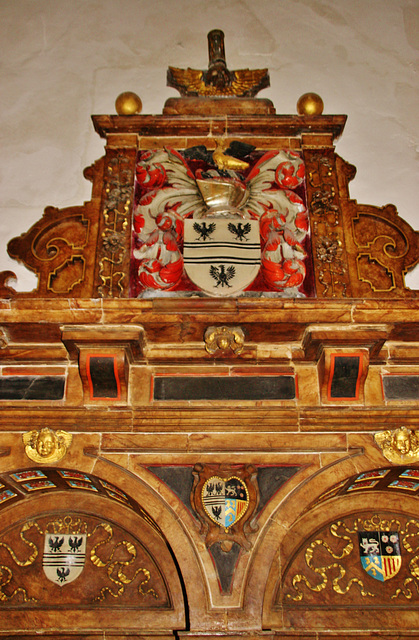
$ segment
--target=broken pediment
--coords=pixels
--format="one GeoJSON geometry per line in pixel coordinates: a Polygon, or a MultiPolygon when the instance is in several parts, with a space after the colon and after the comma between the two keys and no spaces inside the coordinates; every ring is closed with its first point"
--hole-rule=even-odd
{"type": "Polygon", "coordinates": [[[38,289],[27,294],[13,290],[11,271],[0,274],[0,296],[7,298],[38,297],[105,298],[213,297],[346,299],[353,298],[413,298],[418,293],[405,288],[404,275],[419,262],[418,234],[398,214],[393,204],[382,207],[359,205],[349,197],[348,185],[356,170],[335,154],[334,141],[342,134],[347,116],[322,114],[322,99],[310,93],[298,101],[299,115],[277,115],[269,101],[253,97],[270,82],[267,69],[230,71],[226,64],[223,32],[216,30],[209,33],[209,66],[207,71],[169,67],[167,83],[180,91],[182,97],[169,99],[161,115],[139,115],[141,101],[132,94],[122,94],[117,102],[119,115],[92,116],[96,132],[106,140],[106,155],[85,171],[85,177],[93,182],[92,199],[83,205],[61,209],[47,207],[42,218],[27,232],[9,242],[8,253],[38,276],[38,289]]]}

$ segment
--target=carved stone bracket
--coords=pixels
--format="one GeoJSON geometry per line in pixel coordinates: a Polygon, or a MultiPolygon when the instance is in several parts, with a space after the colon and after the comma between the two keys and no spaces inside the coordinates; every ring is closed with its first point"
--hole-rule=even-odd
{"type": "Polygon", "coordinates": [[[72,360],[78,360],[80,377],[82,382],[85,404],[126,404],[128,400],[129,384],[129,364],[142,358],[145,341],[144,331],[142,327],[134,326],[122,327],[84,326],[64,326],[62,330],[62,340],[72,360]]]}

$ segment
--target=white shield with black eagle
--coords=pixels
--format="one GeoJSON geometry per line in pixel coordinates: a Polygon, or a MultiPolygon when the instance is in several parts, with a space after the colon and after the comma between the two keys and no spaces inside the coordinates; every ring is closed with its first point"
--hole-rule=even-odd
{"type": "Polygon", "coordinates": [[[184,264],[188,277],[203,291],[209,295],[216,296],[231,296],[241,292],[253,282],[259,271],[261,260],[259,221],[237,218],[239,217],[223,218],[185,219],[184,238],[184,264]]]}
{"type": "Polygon", "coordinates": [[[86,551],[86,534],[63,534],[47,533],[45,537],[43,561],[43,566],[44,572],[47,578],[59,586],[63,586],[75,580],[82,572],[84,567],[86,551]]]}

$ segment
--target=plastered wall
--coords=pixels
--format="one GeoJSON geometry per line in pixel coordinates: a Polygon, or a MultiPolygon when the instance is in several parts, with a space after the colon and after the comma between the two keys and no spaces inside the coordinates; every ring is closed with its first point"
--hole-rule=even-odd
{"type": "MultiPolygon", "coordinates": [[[[419,190],[418,171],[419,131],[418,115],[419,29],[419,0],[228,0],[153,0],[2,0],[0,7],[1,64],[0,155],[0,270],[11,269],[18,274],[18,290],[32,289],[36,282],[32,275],[6,256],[7,240],[25,231],[40,217],[46,205],[61,207],[80,204],[90,198],[90,184],[82,177],[82,170],[103,154],[103,142],[92,129],[90,114],[114,113],[114,100],[122,90],[137,91],[143,102],[143,113],[161,113],[165,99],[178,94],[165,86],[167,66],[206,68],[208,61],[206,33],[215,27],[225,31],[227,63],[230,68],[269,67],[272,86],[259,95],[273,100],[278,113],[296,113],[296,102],[301,94],[313,90],[323,97],[326,113],[350,116],[343,136],[337,146],[338,153],[359,169],[350,194],[360,202],[382,206],[391,202],[412,226],[419,229],[419,190]]],[[[406,280],[410,287],[419,288],[418,268],[406,280]]]]}

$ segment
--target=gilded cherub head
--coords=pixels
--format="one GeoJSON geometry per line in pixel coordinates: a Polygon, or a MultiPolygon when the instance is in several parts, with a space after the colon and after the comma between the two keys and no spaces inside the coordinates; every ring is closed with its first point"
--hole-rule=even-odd
{"type": "Polygon", "coordinates": [[[408,462],[408,463],[419,461],[419,439],[416,432],[404,426],[392,431],[388,430],[375,434],[375,441],[382,450],[384,456],[392,462],[398,464],[408,462]]]}
{"type": "Polygon", "coordinates": [[[25,452],[30,459],[38,463],[49,463],[58,461],[62,459],[71,443],[72,435],[64,431],[60,430],[55,432],[46,427],[38,431],[34,430],[23,434],[22,438],[25,446],[25,452]]]}
{"type": "Polygon", "coordinates": [[[218,350],[224,352],[231,350],[235,355],[239,355],[243,351],[244,345],[244,333],[240,327],[230,327],[224,326],[218,327],[212,326],[207,329],[204,336],[205,346],[208,353],[213,354],[218,350]]]}

